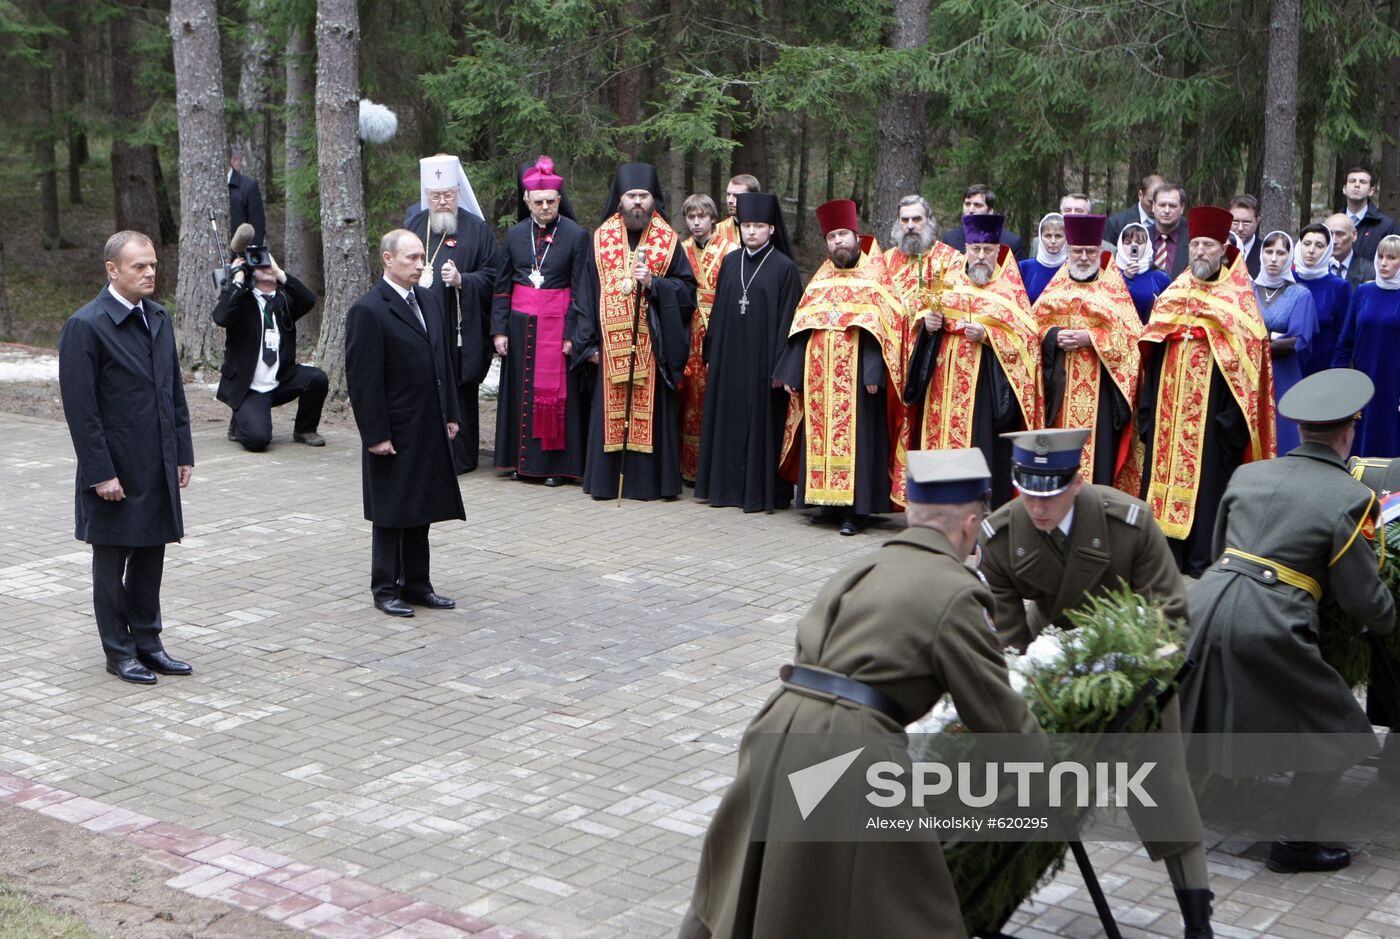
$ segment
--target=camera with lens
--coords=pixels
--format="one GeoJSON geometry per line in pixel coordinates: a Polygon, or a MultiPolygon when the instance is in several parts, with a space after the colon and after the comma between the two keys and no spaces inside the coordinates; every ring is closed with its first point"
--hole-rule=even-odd
{"type": "Polygon", "coordinates": [[[250,269],[267,268],[272,266],[272,258],[268,249],[261,245],[248,245],[243,252],[244,264],[250,269]]]}

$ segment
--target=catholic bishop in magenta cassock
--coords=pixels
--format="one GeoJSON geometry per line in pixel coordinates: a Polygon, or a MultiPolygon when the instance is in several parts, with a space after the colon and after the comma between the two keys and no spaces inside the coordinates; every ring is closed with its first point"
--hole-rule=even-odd
{"type": "Polygon", "coordinates": [[[893,510],[892,478],[899,461],[898,433],[903,411],[900,404],[903,308],[891,287],[878,246],[862,251],[855,202],[836,199],[817,208],[817,217],[827,241],[829,255],[803,292],[774,375],[793,395],[784,436],[782,466],[798,486],[798,506],[825,507],[825,516],[840,519],[842,534],[855,534],[863,528],[869,515],[893,510]]]}
{"type": "Polygon", "coordinates": [[[931,311],[912,310],[905,318],[905,348],[910,352],[903,398],[908,408],[903,431],[904,445],[908,450],[975,448],[982,450],[993,472],[992,506],[997,506],[1011,499],[1011,447],[1001,433],[1041,426],[1041,359],[1039,333],[1016,261],[1007,248],[999,243],[1004,219],[1002,215],[965,215],[962,219],[967,246],[964,263],[935,287],[931,311]]]}
{"type": "Polygon", "coordinates": [[[1084,428],[1092,431],[1085,445],[1080,470],[1088,482],[1114,486],[1137,497],[1141,484],[1141,456],[1132,428],[1140,367],[1138,340],[1142,327],[1127,285],[1110,256],[1100,250],[1107,217],[1100,215],[1071,215],[1064,218],[1068,258],[1041,293],[1032,310],[1041,332],[1045,371],[1044,425],[1057,428],[1084,428]]]}
{"type": "Polygon", "coordinates": [[[690,354],[686,364],[680,394],[682,432],[681,451],[681,471],[684,479],[692,482],[696,479],[707,377],[703,348],[709,325],[721,263],[728,254],[739,247],[739,243],[712,231],[711,238],[698,245],[693,235],[684,239],[683,246],[696,280],[696,311],[692,320],[690,354]]]}
{"type": "Polygon", "coordinates": [[[1232,215],[1220,207],[1193,207],[1187,215],[1192,262],[1158,298],[1141,339],[1143,377],[1138,409],[1139,434],[1144,445],[1142,498],[1149,504],[1183,573],[1198,577],[1212,562],[1212,536],[1219,505],[1232,472],[1243,463],[1275,457],[1275,418],[1268,330],[1259,312],[1250,277],[1244,265],[1228,266],[1225,252],[1232,215]]]}

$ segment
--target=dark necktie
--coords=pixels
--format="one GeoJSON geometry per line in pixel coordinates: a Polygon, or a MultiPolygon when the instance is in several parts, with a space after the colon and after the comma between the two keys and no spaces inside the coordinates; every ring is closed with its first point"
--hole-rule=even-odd
{"type": "Polygon", "coordinates": [[[406,301],[416,316],[420,324],[426,333],[426,324],[414,292],[411,288],[406,295],[406,301]]]}
{"type": "Polygon", "coordinates": [[[262,354],[262,361],[268,366],[273,366],[277,362],[278,350],[267,345],[267,331],[274,328],[272,304],[275,294],[259,294],[263,301],[263,314],[264,336],[262,354]]]}
{"type": "Polygon", "coordinates": [[[1058,526],[1047,533],[1052,546],[1055,550],[1058,556],[1063,560],[1065,556],[1067,547],[1067,536],[1058,526]]]}

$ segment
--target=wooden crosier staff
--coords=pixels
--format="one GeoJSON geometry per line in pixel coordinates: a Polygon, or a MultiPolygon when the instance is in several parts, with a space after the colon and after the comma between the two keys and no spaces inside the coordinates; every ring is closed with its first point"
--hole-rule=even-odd
{"type": "MultiPolygon", "coordinates": [[[[640,324],[640,316],[646,290],[639,284],[635,284],[634,314],[632,324],[626,399],[624,419],[623,437],[619,465],[617,504],[621,508],[625,475],[625,463],[630,435],[630,423],[633,410],[633,400],[634,384],[637,356],[637,340],[640,324]]],[[[638,247],[638,260],[644,265],[646,261],[646,247],[638,247]]],[[[636,278],[634,269],[632,277],[636,278]]]]}

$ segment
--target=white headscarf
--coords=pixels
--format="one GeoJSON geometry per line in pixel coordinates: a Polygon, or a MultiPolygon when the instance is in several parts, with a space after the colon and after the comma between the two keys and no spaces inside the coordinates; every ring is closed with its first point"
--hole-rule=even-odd
{"type": "Polygon", "coordinates": [[[1293,268],[1297,277],[1306,280],[1315,280],[1331,274],[1330,263],[1333,257],[1333,243],[1331,233],[1328,229],[1327,246],[1317,264],[1310,267],[1303,262],[1301,255],[1301,236],[1294,246],[1293,253],[1293,268]]]}
{"type": "Polygon", "coordinates": [[[420,159],[420,210],[426,210],[428,206],[428,190],[433,189],[446,189],[454,186],[458,187],[458,207],[484,220],[484,215],[458,157],[447,153],[420,159]]]}
{"type": "Polygon", "coordinates": [[[1148,235],[1146,226],[1137,222],[1132,222],[1124,226],[1118,237],[1117,246],[1116,261],[1121,271],[1127,276],[1132,277],[1148,272],[1152,267],[1153,257],[1149,235],[1143,246],[1143,254],[1135,262],[1126,255],[1124,241],[1124,236],[1129,229],[1135,228],[1143,231],[1144,235],[1148,235]]]}
{"type": "Polygon", "coordinates": [[[1381,251],[1379,245],[1373,259],[1374,269],[1376,273],[1374,282],[1381,290],[1400,290],[1400,270],[1399,268],[1394,276],[1387,278],[1381,276],[1379,260],[1381,251]]]}
{"type": "Polygon", "coordinates": [[[1038,226],[1038,242],[1036,260],[1042,265],[1048,268],[1053,268],[1061,266],[1065,263],[1068,257],[1068,243],[1063,243],[1059,252],[1052,254],[1047,251],[1043,235],[1043,227],[1049,221],[1058,220],[1063,227],[1064,217],[1060,212],[1051,212],[1044,215],[1038,226]]]}
{"type": "Polygon", "coordinates": [[[1275,235],[1280,235],[1287,240],[1290,255],[1294,253],[1294,246],[1293,239],[1285,232],[1276,230],[1268,233],[1260,240],[1261,252],[1259,274],[1254,278],[1254,282],[1257,286],[1267,289],[1274,289],[1296,281],[1290,266],[1286,264],[1281,275],[1271,275],[1267,272],[1262,254],[1264,248],[1275,235]]]}

